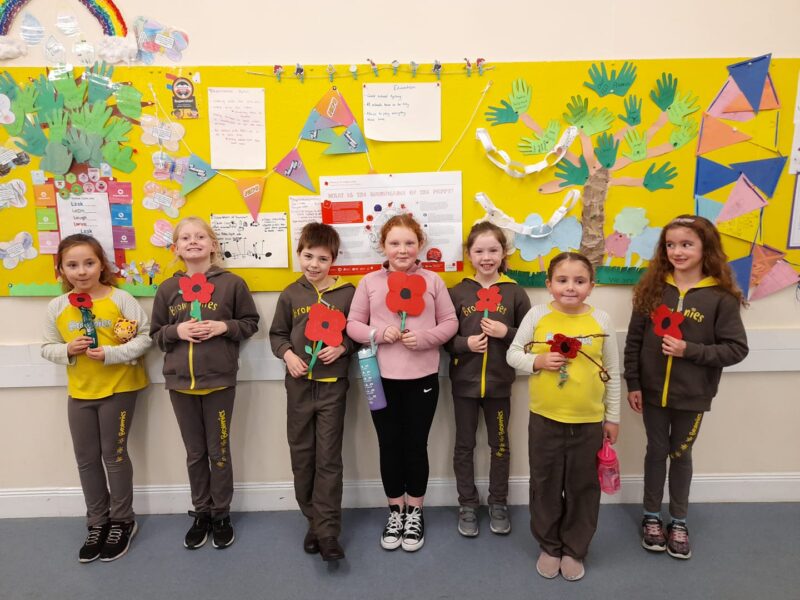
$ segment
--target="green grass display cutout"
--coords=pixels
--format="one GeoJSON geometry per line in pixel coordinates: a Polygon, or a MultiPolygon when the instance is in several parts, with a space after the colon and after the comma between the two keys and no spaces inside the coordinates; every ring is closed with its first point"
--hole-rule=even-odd
{"type": "MultiPolygon", "coordinates": [[[[638,282],[645,270],[644,268],[626,267],[598,266],[595,275],[597,283],[609,285],[633,285],[638,282]]],[[[517,270],[510,270],[505,273],[523,287],[545,288],[546,272],[542,271],[536,272],[529,272],[517,270]]]]}
{"type": "MultiPolygon", "coordinates": [[[[37,284],[33,283],[31,284],[9,284],[9,295],[16,297],[54,297],[63,294],[60,283],[55,283],[37,284]]],[[[154,297],[158,286],[154,284],[152,285],[136,285],[124,283],[117,286],[136,297],[154,297]]]]}

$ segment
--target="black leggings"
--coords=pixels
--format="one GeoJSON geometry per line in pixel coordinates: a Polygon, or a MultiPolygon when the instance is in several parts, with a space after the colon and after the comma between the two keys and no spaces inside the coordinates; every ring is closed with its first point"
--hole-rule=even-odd
{"type": "Polygon", "coordinates": [[[387,402],[386,408],[371,413],[378,437],[380,452],[380,470],[385,493],[388,498],[398,498],[406,494],[413,497],[420,497],[425,495],[429,473],[427,446],[428,437],[438,401],[439,387],[438,372],[419,379],[405,380],[396,380],[381,378],[387,402]]]}

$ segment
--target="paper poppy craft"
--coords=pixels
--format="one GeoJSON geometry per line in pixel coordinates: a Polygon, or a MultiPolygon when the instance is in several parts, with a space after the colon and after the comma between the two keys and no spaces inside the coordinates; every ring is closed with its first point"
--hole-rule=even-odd
{"type": "Polygon", "coordinates": [[[343,343],[343,334],[346,324],[346,318],[342,312],[320,303],[317,303],[311,306],[305,329],[305,337],[314,343],[310,346],[306,345],[305,350],[311,357],[307,370],[311,372],[317,360],[319,352],[324,346],[337,347],[343,343]]]}
{"type": "Polygon", "coordinates": [[[386,304],[389,310],[399,314],[401,320],[400,329],[404,332],[407,315],[419,316],[425,308],[424,294],[426,290],[426,281],[421,275],[415,274],[410,275],[404,272],[392,271],[388,277],[388,293],[386,299],[386,304]]]}
{"type": "MultiPolygon", "coordinates": [[[[577,358],[578,354],[582,355],[598,367],[599,371],[599,377],[604,383],[609,381],[611,377],[604,367],[581,349],[583,344],[580,339],[609,337],[605,334],[594,334],[583,336],[572,337],[557,333],[551,339],[544,342],[532,341],[525,345],[524,350],[528,354],[536,344],[546,344],[550,346],[550,351],[559,354],[567,359],[572,359],[577,358]]],[[[558,386],[561,387],[566,383],[569,377],[567,369],[569,363],[564,363],[559,370],[559,381],[558,386]]]]}
{"type": "Polygon", "coordinates": [[[99,344],[96,330],[94,324],[94,315],[91,311],[93,304],[91,296],[86,293],[69,293],[68,300],[72,306],[78,308],[81,314],[82,324],[81,328],[84,332],[85,336],[92,338],[92,343],[89,348],[97,348],[99,344]]]}
{"type": "Polygon", "coordinates": [[[211,301],[211,297],[215,287],[212,283],[208,282],[204,273],[196,273],[190,276],[182,277],[179,280],[180,292],[186,302],[191,302],[190,313],[190,317],[198,320],[202,320],[201,309],[200,304],[206,304],[211,301]]]}
{"type": "Polygon", "coordinates": [[[478,300],[475,306],[476,310],[481,311],[482,309],[484,318],[488,318],[488,313],[491,311],[496,311],[502,302],[502,296],[499,287],[494,285],[487,288],[482,288],[477,291],[477,296],[478,300]]]}
{"type": "Polygon", "coordinates": [[[657,336],[662,337],[667,335],[679,340],[682,340],[682,332],[679,327],[685,318],[681,312],[672,310],[663,303],[650,315],[654,326],[654,332],[657,336]]]}

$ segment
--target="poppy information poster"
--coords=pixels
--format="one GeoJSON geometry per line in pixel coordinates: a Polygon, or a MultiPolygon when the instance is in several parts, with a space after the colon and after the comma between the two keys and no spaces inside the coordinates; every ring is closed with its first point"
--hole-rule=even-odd
{"type": "Polygon", "coordinates": [[[293,240],[307,222],[318,220],[335,227],[341,238],[341,250],[331,273],[346,275],[351,274],[363,274],[379,268],[385,259],[380,249],[380,231],[383,224],[391,217],[401,213],[410,213],[422,226],[427,240],[419,255],[424,267],[434,271],[461,271],[463,267],[462,238],[462,188],[460,172],[437,172],[376,175],[320,177],[320,197],[290,197],[290,215],[293,240]]]}

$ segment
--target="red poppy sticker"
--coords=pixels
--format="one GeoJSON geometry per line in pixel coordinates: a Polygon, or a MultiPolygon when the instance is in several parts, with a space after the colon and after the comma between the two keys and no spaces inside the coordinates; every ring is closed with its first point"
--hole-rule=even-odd
{"type": "Polygon", "coordinates": [[[313,346],[305,345],[305,351],[312,356],[308,365],[308,371],[311,372],[317,360],[319,351],[325,346],[336,347],[343,343],[343,334],[346,324],[346,318],[343,313],[317,302],[309,309],[309,317],[305,329],[305,337],[313,342],[313,346]]]}
{"type": "Polygon", "coordinates": [[[386,299],[386,304],[390,311],[397,313],[401,316],[401,330],[405,330],[405,323],[407,315],[416,316],[421,314],[425,307],[424,294],[426,290],[426,281],[421,275],[415,274],[410,275],[404,272],[394,271],[388,275],[388,293],[386,299]]]}
{"type": "Polygon", "coordinates": [[[86,293],[71,293],[68,295],[68,299],[71,305],[78,308],[92,308],[93,304],[92,299],[90,295],[86,293]]]}
{"type": "Polygon", "coordinates": [[[482,288],[477,291],[478,300],[475,306],[476,310],[484,312],[484,318],[488,318],[489,311],[496,311],[503,300],[499,287],[494,285],[487,288],[482,288]]]}
{"type": "Polygon", "coordinates": [[[660,337],[667,335],[679,340],[682,340],[682,332],[679,327],[685,318],[681,312],[673,311],[663,303],[651,314],[651,319],[653,323],[655,334],[660,337]]]}
{"type": "Polygon", "coordinates": [[[209,303],[213,292],[215,288],[214,284],[208,282],[204,273],[195,273],[193,275],[179,278],[179,283],[180,291],[185,301],[191,302],[190,313],[190,317],[198,320],[202,320],[200,305],[209,303]]]}
{"type": "Polygon", "coordinates": [[[558,333],[552,339],[547,342],[550,346],[551,352],[555,352],[560,354],[566,358],[575,358],[579,352],[582,346],[581,341],[576,338],[566,336],[562,334],[558,333]]]}

